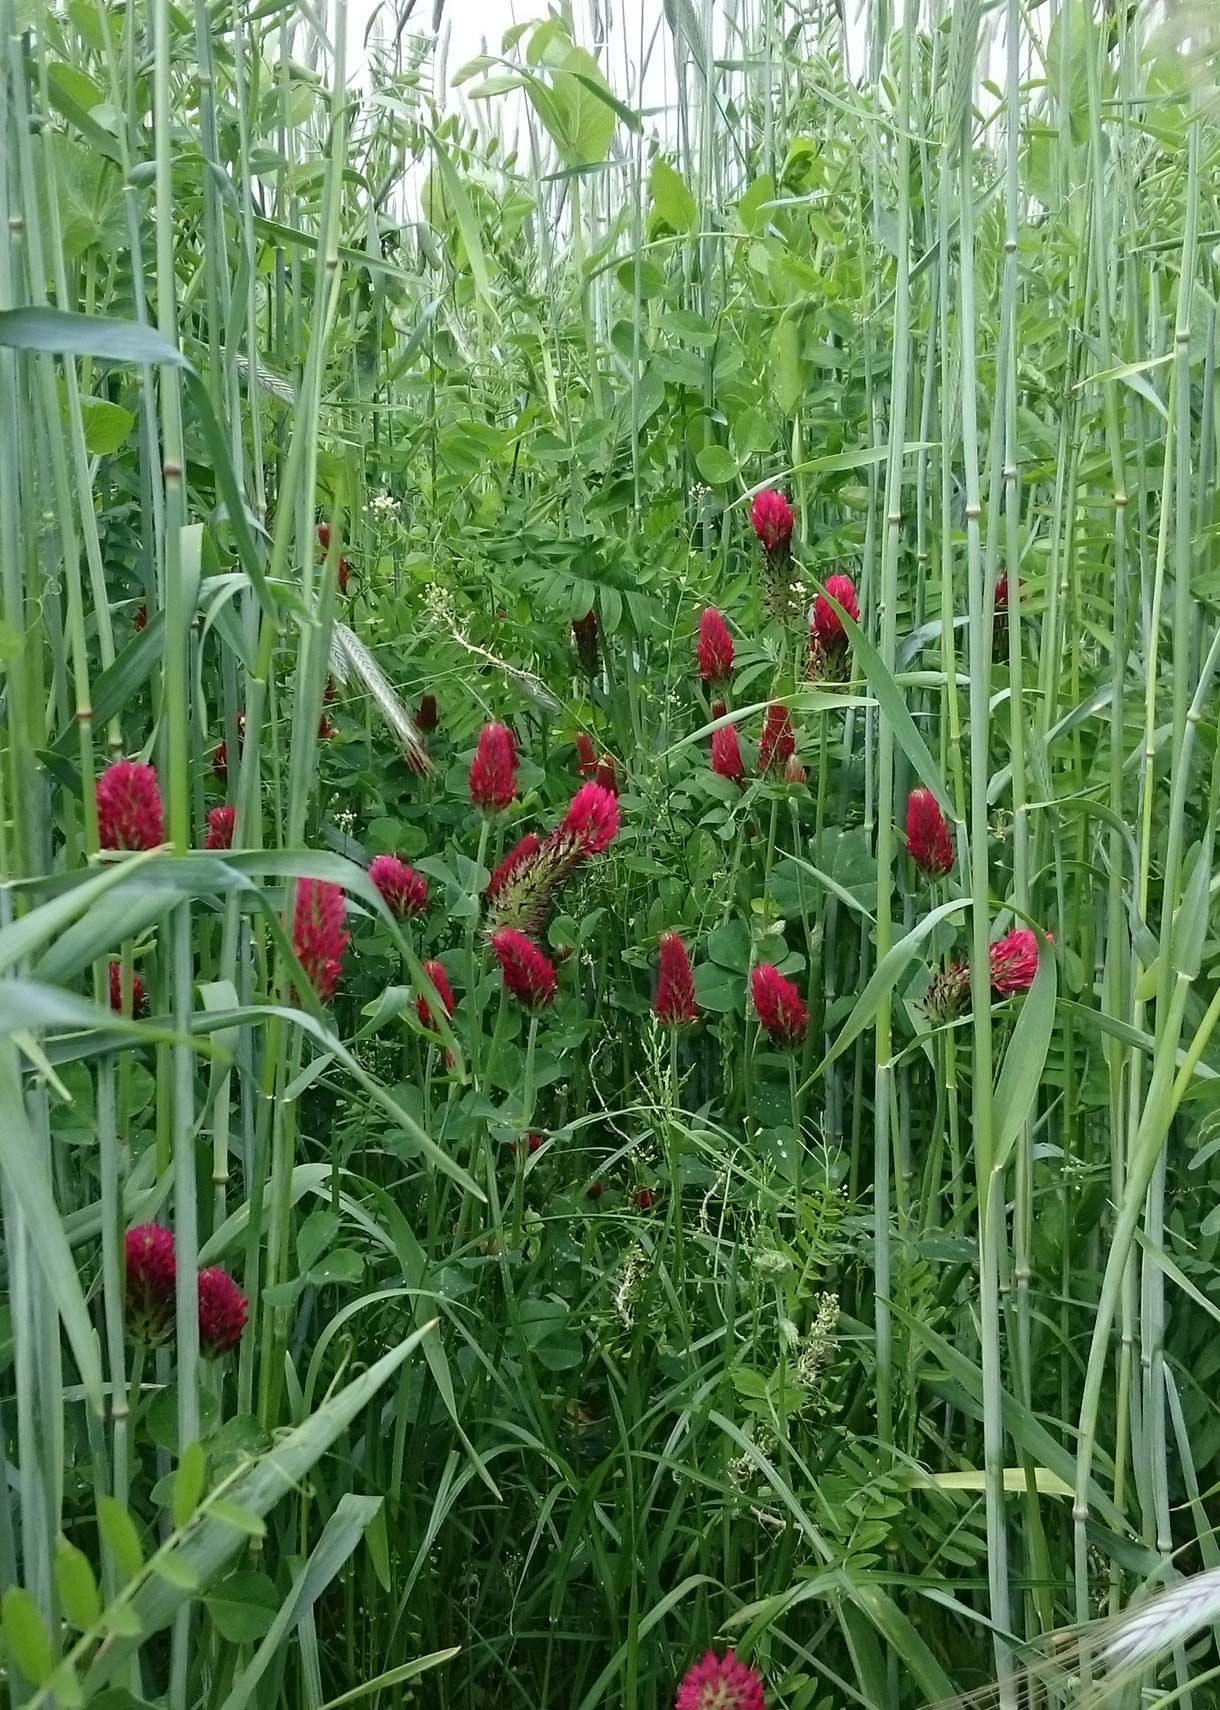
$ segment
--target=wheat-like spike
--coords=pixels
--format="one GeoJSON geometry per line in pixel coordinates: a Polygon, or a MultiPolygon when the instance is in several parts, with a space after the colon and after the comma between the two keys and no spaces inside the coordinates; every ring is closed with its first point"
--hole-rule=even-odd
{"type": "Polygon", "coordinates": [[[331,640],[331,670],[344,685],[351,675],[357,677],[378,708],[389,730],[399,743],[412,766],[418,771],[430,771],[431,767],[426,748],[409,713],[369,649],[347,625],[337,621],[333,626],[331,640]]]}
{"type": "MultiPolygon", "coordinates": [[[[285,403],[292,404],[296,402],[296,390],[292,383],[260,361],[255,364],[254,376],[258,384],[285,403]]],[[[236,368],[244,378],[250,375],[250,363],[246,357],[240,354],[236,358],[236,368]]]]}
{"type": "Polygon", "coordinates": [[[1183,1644],[1198,1630],[1220,1620],[1220,1569],[1213,1569],[1183,1579],[1137,1607],[1124,1612],[1114,1623],[1100,1648],[1100,1654],[1111,1665],[1123,1669],[1143,1666],[1183,1644]]]}

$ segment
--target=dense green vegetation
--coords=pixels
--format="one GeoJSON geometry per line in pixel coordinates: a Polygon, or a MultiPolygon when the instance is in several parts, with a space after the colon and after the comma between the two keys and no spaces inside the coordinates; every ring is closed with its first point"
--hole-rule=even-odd
{"type": "MultiPolygon", "coordinates": [[[[113,1709],[420,1703],[456,1710],[666,1710],[699,1655],[732,1645],[783,1710],[891,1710],[956,1697],[1001,1705],[1214,1703],[1220,1356],[1217,861],[1217,138],[1214,21],[1135,6],[875,0],[860,25],[816,4],[646,4],[640,41],[606,8],[523,23],[474,64],[448,65],[409,4],[353,18],[346,0],[0,0],[0,1214],[0,1614],[8,1702],[113,1709]]],[[[732,1691],[691,1676],[682,1708],[752,1710],[732,1691]]]]}

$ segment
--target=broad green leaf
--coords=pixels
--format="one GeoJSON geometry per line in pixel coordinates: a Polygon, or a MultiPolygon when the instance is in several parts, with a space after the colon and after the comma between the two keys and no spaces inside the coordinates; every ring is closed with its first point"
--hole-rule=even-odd
{"type": "Polygon", "coordinates": [[[127,1580],[133,1579],[143,1570],[144,1556],[138,1532],[127,1508],[114,1497],[104,1496],[98,1501],[98,1519],[100,1532],[120,1574],[127,1580]]]}
{"type": "Polygon", "coordinates": [[[17,349],[77,357],[88,357],[128,364],[190,367],[182,353],[149,325],[45,307],[32,307],[0,311],[0,345],[17,349]]]}
{"type": "Polygon", "coordinates": [[[244,1571],[230,1575],[216,1585],[204,1598],[204,1604],[219,1633],[226,1641],[236,1644],[251,1644],[263,1639],[271,1627],[280,1603],[280,1596],[273,1581],[263,1572],[244,1571]]]}
{"type": "Polygon", "coordinates": [[[655,220],[679,234],[688,233],[694,229],[697,216],[697,208],[693,197],[681,177],[667,161],[659,156],[654,161],[650,172],[649,185],[653,216],[650,227],[655,220]]]}
{"type": "Polygon", "coordinates": [[[33,1685],[41,1685],[49,1678],[55,1668],[55,1658],[50,1635],[32,1597],[22,1587],[12,1587],[4,1592],[0,1608],[2,1612],[4,1637],[7,1650],[21,1672],[33,1685]]]}
{"type": "Polygon", "coordinates": [[[98,1619],[101,1609],[101,1602],[94,1573],[88,1557],[66,1539],[61,1538],[57,1547],[54,1569],[56,1589],[65,1618],[71,1626],[82,1631],[92,1626],[98,1619]]]}
{"type": "Polygon", "coordinates": [[[487,310],[493,322],[498,320],[478,222],[465,188],[444,145],[436,134],[424,127],[433,144],[434,156],[444,189],[455,217],[478,300],[487,310]]]}
{"type": "Polygon", "coordinates": [[[86,447],[91,455],[106,455],[116,452],[127,438],[135,424],[135,416],[120,405],[103,399],[87,398],[81,400],[81,406],[86,447]]]}
{"type": "Polygon", "coordinates": [[[696,454],[696,465],[702,478],[711,485],[724,485],[736,479],[739,472],[738,461],[729,450],[720,445],[707,445],[696,454]]]}

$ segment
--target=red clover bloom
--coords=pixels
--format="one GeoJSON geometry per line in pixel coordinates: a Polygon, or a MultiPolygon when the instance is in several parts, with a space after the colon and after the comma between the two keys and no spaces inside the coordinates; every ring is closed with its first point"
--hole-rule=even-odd
{"type": "MultiPolygon", "coordinates": [[[[453,1014],[454,997],[445,969],[439,961],[429,960],[421,964],[423,971],[431,982],[443,1007],[446,1018],[453,1014]]],[[[428,998],[421,994],[416,997],[416,1011],[422,1026],[434,1032],[438,1030],[433,1016],[428,998]]]]}
{"type": "Polygon", "coordinates": [[[198,1273],[198,1319],[200,1351],[206,1357],[222,1356],[236,1347],[246,1326],[248,1315],[248,1301],[232,1278],[221,1267],[210,1267],[198,1273]]]}
{"type": "Polygon", "coordinates": [[[740,1662],[731,1649],[722,1657],[711,1651],[690,1668],[680,1684],[674,1710],[766,1710],[762,1679],[757,1671],[740,1662]]]}
{"type": "Polygon", "coordinates": [[[760,772],[782,771],[795,750],[795,740],[788,707],[774,703],[768,706],[758,754],[758,763],[760,772]]]}
{"type": "Polygon", "coordinates": [[[990,946],[989,953],[991,984],[995,992],[1002,996],[1007,996],[1027,992],[1033,984],[1038,964],[1038,943],[1035,933],[1027,928],[1018,928],[990,946]]]}
{"type": "Polygon", "coordinates": [[[500,964],[505,987],[514,998],[533,1013],[538,1013],[554,1000],[557,984],[555,969],[545,954],[524,935],[510,928],[502,928],[491,935],[491,946],[500,964]]]}
{"type": "Polygon", "coordinates": [[[205,841],[205,847],[210,850],[227,850],[231,848],[234,834],[236,817],[234,807],[222,805],[208,811],[208,830],[205,841]]]}
{"type": "Polygon", "coordinates": [[[845,654],[849,647],[849,640],[841,618],[826,596],[830,596],[855,623],[859,621],[859,606],[855,588],[851,578],[845,575],[837,575],[829,578],[825,584],[826,594],[818,596],[814,604],[811,628],[814,650],[826,655],[845,654]]]}
{"type": "Polygon", "coordinates": [[[952,870],[954,863],[954,846],[948,823],[932,791],[922,786],[911,791],[908,798],[906,817],[906,844],[908,855],[922,873],[932,879],[944,877],[952,870]]]}
{"type": "Polygon", "coordinates": [[[344,928],[345,898],[340,886],[323,880],[301,879],[298,883],[295,896],[293,945],[295,953],[320,1000],[326,1002],[332,997],[342,971],[343,956],[350,937],[344,928]]]}
{"type": "Polygon", "coordinates": [[[745,777],[745,771],[736,724],[726,724],[713,731],[711,735],[711,767],[716,774],[734,783],[743,784],[745,777]]]}
{"type": "Polygon", "coordinates": [[[660,939],[655,1015],[661,1026],[680,1027],[697,1022],[699,1013],[689,955],[681,938],[677,933],[667,932],[660,939]]]}
{"type": "Polygon", "coordinates": [[[125,1237],[125,1303],[127,1327],[135,1340],[152,1343],[161,1340],[172,1329],[175,1307],[176,1277],[175,1241],[172,1231],[154,1222],[129,1228],[125,1237]]]}
{"type": "Polygon", "coordinates": [[[715,688],[727,683],[732,674],[734,659],[734,644],[720,611],[709,607],[701,614],[697,647],[697,656],[701,680],[715,688]]]}
{"type": "Polygon", "coordinates": [[[591,609],[581,618],[572,622],[572,628],[579,665],[588,676],[595,677],[599,669],[599,626],[596,611],[591,609]]]}
{"type": "Polygon", "coordinates": [[[518,761],[516,741],[511,731],[503,724],[493,723],[482,728],[469,774],[469,787],[472,804],[484,812],[491,813],[507,808],[516,795],[516,776],[518,761]]]}
{"type": "MultiPolygon", "coordinates": [[[[123,1013],[122,966],[120,962],[112,961],[109,965],[109,998],[110,1008],[117,1013],[123,1013]]],[[[139,976],[133,973],[131,977],[131,1015],[139,1016],[145,1013],[146,1003],[143,984],[139,976]]]]}
{"type": "Polygon", "coordinates": [[[794,513],[786,498],[778,490],[766,489],[755,495],[751,510],[751,525],[766,554],[787,553],[795,523],[794,513]]]}
{"type": "Polygon", "coordinates": [[[164,842],[164,817],[157,776],[154,767],[120,760],[108,767],[97,781],[96,792],[100,844],[102,848],[113,850],[147,850],[164,842]]]}
{"type": "Polygon", "coordinates": [[[369,866],[369,877],[392,912],[399,918],[407,918],[422,913],[427,906],[429,888],[426,879],[398,857],[389,854],[376,857],[369,866]]]}
{"type": "Polygon", "coordinates": [[[751,989],[753,1002],[760,1024],[770,1037],[772,1043],[780,1049],[795,1049],[803,1043],[808,1025],[808,1014],[796,987],[773,966],[759,963],[751,972],[751,989]]]}

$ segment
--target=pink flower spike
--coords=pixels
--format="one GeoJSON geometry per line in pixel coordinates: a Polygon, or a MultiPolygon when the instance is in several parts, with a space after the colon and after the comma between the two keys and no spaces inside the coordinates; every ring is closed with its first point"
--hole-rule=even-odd
{"type": "Polygon", "coordinates": [[[786,551],[790,544],[795,522],[794,514],[785,496],[776,490],[766,489],[755,495],[751,510],[751,524],[760,543],[768,554],[786,551]]]}
{"type": "Polygon", "coordinates": [[[205,847],[210,850],[227,850],[231,848],[235,827],[235,809],[227,804],[211,809],[208,815],[208,830],[205,841],[205,847]]]}
{"type": "Polygon", "coordinates": [[[96,797],[100,845],[105,849],[134,851],[154,848],[164,841],[164,817],[157,776],[154,767],[120,760],[108,767],[96,783],[96,797]]]}
{"type": "Polygon", "coordinates": [[[759,744],[758,760],[760,772],[782,771],[795,752],[795,740],[788,707],[773,703],[767,707],[763,732],[759,744]]]}
{"type": "Polygon", "coordinates": [[[174,1319],[176,1291],[176,1260],[174,1235],[170,1229],[155,1223],[147,1223],[128,1229],[125,1238],[125,1315],[128,1329],[136,1340],[150,1343],[161,1340],[171,1330],[174,1319]]]}
{"type": "Polygon", "coordinates": [[[952,870],[954,863],[954,846],[947,820],[931,790],[921,787],[911,791],[908,798],[906,818],[906,844],[908,854],[918,869],[929,878],[945,877],[952,870]]]}
{"type": "Polygon", "coordinates": [[[484,727],[480,734],[476,751],[469,773],[469,787],[472,804],[484,812],[491,813],[508,808],[516,794],[517,748],[512,732],[503,724],[493,723],[484,727]]]}
{"type": "Polygon", "coordinates": [[[210,1267],[198,1273],[198,1316],[200,1351],[206,1357],[220,1357],[236,1347],[246,1326],[248,1315],[248,1301],[232,1278],[221,1267],[210,1267]]]}
{"type": "Polygon", "coordinates": [[[294,910],[293,944],[295,953],[320,1000],[326,1003],[333,995],[342,971],[343,956],[350,938],[344,926],[346,905],[342,887],[323,880],[301,879],[297,885],[294,910]]]}
{"type": "Polygon", "coordinates": [[[399,918],[406,918],[420,914],[426,909],[429,889],[426,879],[406,863],[392,855],[380,855],[373,860],[369,868],[369,877],[391,911],[399,918]]]}
{"type": "Polygon", "coordinates": [[[711,735],[711,766],[715,773],[731,782],[742,784],[745,778],[745,771],[736,724],[726,724],[714,730],[711,735]]]}
{"type": "Polygon", "coordinates": [[[740,1662],[731,1649],[722,1657],[711,1651],[690,1668],[680,1684],[674,1710],[765,1710],[765,1700],[762,1680],[757,1671],[740,1662]]]}
{"type": "MultiPolygon", "coordinates": [[[[824,595],[819,595],[815,601],[811,625],[813,643],[824,653],[844,653],[849,646],[848,637],[839,614],[824,595]]],[[[854,583],[846,574],[829,577],[825,584],[826,592],[842,609],[853,622],[859,621],[859,606],[854,583]]]]}
{"type": "MultiPolygon", "coordinates": [[[[448,977],[442,964],[435,960],[427,960],[420,965],[435,989],[447,1018],[453,1014],[454,998],[448,977]]],[[[438,1030],[427,998],[421,994],[416,997],[416,1010],[422,1026],[434,1032],[438,1030]]]]}
{"type": "Polygon", "coordinates": [[[795,1049],[803,1043],[808,1025],[808,1013],[796,987],[769,964],[757,964],[751,972],[751,994],[760,1025],[778,1049],[795,1049]]]}
{"type": "Polygon", "coordinates": [[[556,994],[557,984],[555,969],[545,954],[523,934],[510,928],[502,928],[491,935],[490,943],[500,965],[505,987],[527,1010],[537,1013],[551,1004],[556,994]]]}
{"type": "Polygon", "coordinates": [[[1027,928],[1018,928],[990,946],[989,955],[991,983],[993,990],[1002,997],[1028,992],[1038,971],[1038,942],[1035,933],[1027,928]]]}
{"type": "Polygon", "coordinates": [[[604,853],[619,832],[621,814],[615,794],[597,782],[588,782],[577,791],[554,838],[579,846],[582,859],[604,853]]]}
{"type": "Polygon", "coordinates": [[[681,938],[677,933],[667,932],[660,938],[657,990],[654,1012],[659,1023],[666,1027],[682,1027],[698,1021],[699,1013],[689,955],[681,938]]]}
{"type": "Polygon", "coordinates": [[[709,685],[718,686],[726,683],[732,674],[734,659],[734,644],[720,611],[710,607],[701,614],[697,647],[697,657],[701,679],[709,685]]]}

